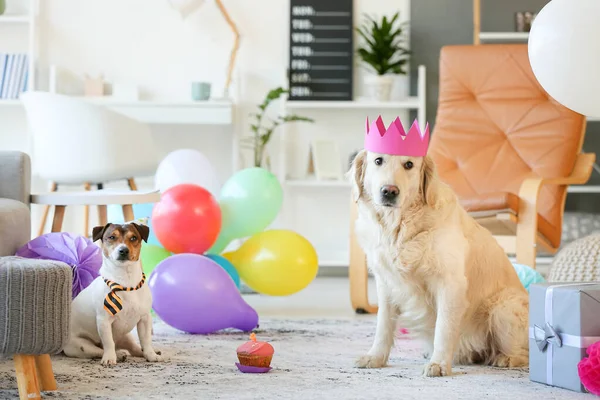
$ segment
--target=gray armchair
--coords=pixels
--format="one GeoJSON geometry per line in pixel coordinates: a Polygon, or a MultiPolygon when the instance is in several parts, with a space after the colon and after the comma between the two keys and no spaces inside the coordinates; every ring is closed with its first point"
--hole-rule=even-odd
{"type": "Polygon", "coordinates": [[[17,151],[0,151],[0,256],[13,256],[18,248],[28,242],[31,238],[30,196],[31,178],[31,161],[27,154],[17,151]]]}
{"type": "MultiPolygon", "coordinates": [[[[70,266],[61,262],[49,260],[28,259],[14,256],[18,248],[28,242],[31,237],[30,196],[31,174],[31,163],[28,154],[15,151],[0,151],[0,354],[12,356],[14,360],[18,392],[21,399],[41,398],[40,391],[49,391],[58,389],[52,368],[50,355],[56,354],[62,349],[68,338],[68,334],[72,288],[72,272],[70,266]]],[[[14,389],[10,388],[6,390],[3,387],[0,391],[0,398],[14,397],[14,389]]]]}

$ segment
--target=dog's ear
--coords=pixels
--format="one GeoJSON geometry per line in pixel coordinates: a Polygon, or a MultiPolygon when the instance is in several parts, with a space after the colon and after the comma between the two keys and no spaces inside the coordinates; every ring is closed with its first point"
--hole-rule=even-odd
{"type": "Polygon", "coordinates": [[[143,224],[139,224],[132,222],[131,224],[137,229],[143,241],[147,243],[149,236],[150,231],[149,227],[143,224]]]}
{"type": "Polygon", "coordinates": [[[421,174],[421,185],[420,189],[422,198],[424,204],[428,205],[433,206],[437,200],[435,186],[433,182],[436,177],[436,169],[434,161],[430,157],[426,155],[423,159],[421,174]]]}
{"type": "Polygon", "coordinates": [[[93,228],[92,234],[93,242],[94,242],[102,238],[106,230],[111,224],[112,223],[108,223],[104,226],[97,226],[93,228]]]}
{"type": "Polygon", "coordinates": [[[348,171],[348,175],[353,185],[354,202],[356,203],[363,194],[364,187],[363,184],[365,173],[366,167],[365,163],[366,159],[366,150],[361,150],[355,157],[352,163],[350,170],[348,171]]]}

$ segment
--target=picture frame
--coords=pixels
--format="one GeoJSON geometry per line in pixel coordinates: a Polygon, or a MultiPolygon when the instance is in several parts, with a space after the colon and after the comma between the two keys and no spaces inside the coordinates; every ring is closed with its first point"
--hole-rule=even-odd
{"type": "Polygon", "coordinates": [[[320,139],[311,141],[310,146],[309,173],[313,171],[317,180],[343,180],[343,175],[341,165],[341,158],[337,142],[332,140],[324,140],[320,139]]]}

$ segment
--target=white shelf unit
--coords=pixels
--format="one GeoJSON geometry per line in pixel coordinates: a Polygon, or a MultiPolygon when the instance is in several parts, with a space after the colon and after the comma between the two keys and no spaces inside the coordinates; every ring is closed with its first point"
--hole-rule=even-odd
{"type": "Polygon", "coordinates": [[[529,36],[529,32],[479,32],[479,39],[482,41],[519,41],[528,40],[529,36]]]}
{"type": "Polygon", "coordinates": [[[233,102],[229,100],[187,101],[130,101],[115,99],[107,96],[105,97],[80,97],[81,99],[96,104],[103,105],[130,117],[151,124],[186,124],[209,125],[233,125],[233,102]]]}
{"type": "MultiPolygon", "coordinates": [[[[324,110],[329,113],[334,112],[339,115],[355,115],[359,113],[366,116],[382,112],[402,112],[416,110],[419,123],[424,127],[426,122],[426,67],[421,64],[418,69],[417,95],[408,97],[404,99],[381,102],[364,99],[359,99],[351,101],[282,101],[282,108],[283,114],[292,111],[300,113],[306,111],[313,111],[324,110]]],[[[341,206],[345,207],[349,203],[351,183],[345,180],[319,180],[315,178],[291,179],[288,175],[288,155],[289,133],[285,124],[281,128],[278,152],[280,156],[276,173],[283,184],[285,190],[297,198],[296,194],[305,194],[312,199],[319,198],[320,194],[326,195],[331,194],[338,197],[338,193],[348,198],[348,202],[344,202],[341,206]]],[[[349,243],[345,243],[344,247],[337,247],[331,250],[314,242],[319,258],[319,265],[323,267],[340,267],[347,268],[349,264],[349,243]]],[[[283,224],[290,229],[294,230],[294,223],[289,223],[293,218],[290,213],[289,219],[284,216],[283,224]]],[[[340,227],[340,238],[347,238],[347,231],[340,227]]],[[[364,121],[358,129],[361,133],[364,129],[364,121]]],[[[405,125],[413,121],[402,121],[405,125]]]]}
{"type": "Polygon", "coordinates": [[[12,107],[21,105],[21,103],[19,100],[15,99],[0,99],[0,106],[10,106],[12,107]]]}
{"type": "Polygon", "coordinates": [[[32,22],[32,20],[31,15],[0,15],[0,24],[5,23],[19,23],[26,24],[32,22]]]}
{"type": "MultiPolygon", "coordinates": [[[[8,25],[6,24],[16,25],[13,29],[21,29],[20,25],[25,25],[28,29],[28,44],[26,53],[28,54],[28,75],[27,90],[32,90],[35,88],[36,76],[35,72],[36,58],[37,29],[36,24],[37,4],[36,0],[28,0],[28,10],[27,14],[6,14],[0,15],[0,25],[8,25]]],[[[12,106],[18,104],[18,101],[13,99],[0,99],[0,105],[8,105],[12,106]]],[[[0,54],[2,51],[2,42],[0,39],[0,54]]]]}
{"type": "Polygon", "coordinates": [[[322,187],[326,188],[328,187],[333,188],[343,187],[351,188],[351,183],[347,181],[341,180],[328,180],[306,179],[302,179],[300,180],[286,180],[285,183],[287,186],[296,187],[322,187]]]}
{"type": "MultiPolygon", "coordinates": [[[[229,100],[207,101],[200,102],[186,101],[126,101],[115,99],[108,97],[83,97],[76,97],[76,98],[96,104],[105,106],[127,116],[149,124],[186,124],[209,125],[233,125],[233,102],[229,100]]],[[[23,107],[20,100],[8,99],[10,100],[0,100],[0,106],[23,107]]]]}
{"type": "MultiPolygon", "coordinates": [[[[418,83],[417,96],[411,96],[404,99],[382,102],[364,99],[360,99],[351,101],[282,101],[283,114],[290,110],[307,110],[336,109],[341,111],[348,110],[417,110],[417,118],[423,129],[425,125],[426,115],[426,68],[423,64],[418,67],[418,83]]],[[[282,128],[279,152],[281,154],[278,174],[280,179],[285,185],[302,187],[311,186],[321,186],[350,187],[343,181],[307,179],[303,180],[292,180],[288,179],[286,150],[288,137],[285,124],[282,128]]]]}

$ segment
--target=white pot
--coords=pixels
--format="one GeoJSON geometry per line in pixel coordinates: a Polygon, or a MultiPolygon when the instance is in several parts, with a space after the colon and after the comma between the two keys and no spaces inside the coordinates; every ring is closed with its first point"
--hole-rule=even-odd
{"type": "Polygon", "coordinates": [[[369,95],[373,100],[380,101],[389,101],[394,79],[393,75],[369,75],[365,77],[365,83],[367,87],[369,95]]]}

